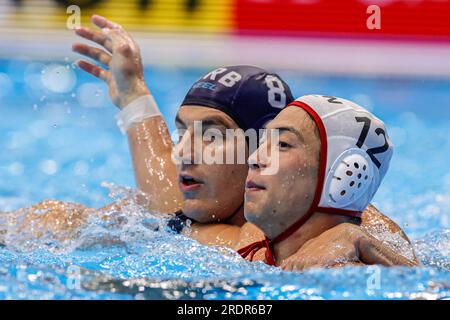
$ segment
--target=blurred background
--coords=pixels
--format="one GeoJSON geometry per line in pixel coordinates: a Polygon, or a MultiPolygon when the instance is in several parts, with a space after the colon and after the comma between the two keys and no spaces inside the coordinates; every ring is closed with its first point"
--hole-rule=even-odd
{"type": "Polygon", "coordinates": [[[108,191],[101,182],[135,186],[126,137],[120,134],[114,119],[117,110],[110,102],[106,86],[94,77],[85,74],[74,65],[77,56],[71,52],[71,44],[77,40],[70,27],[80,18],[81,25],[91,26],[90,17],[93,13],[102,15],[120,24],[133,35],[141,47],[148,84],[173,131],[175,113],[190,85],[211,68],[234,64],[251,64],[275,71],[288,82],[295,96],[313,93],[332,95],[353,100],[370,110],[386,122],[389,133],[396,147],[390,170],[373,203],[401,225],[409,234],[418,235],[430,230],[450,227],[450,99],[450,0],[339,0],[102,0],[0,0],[0,211],[12,210],[49,198],[82,203],[89,206],[98,207],[109,203],[108,191]]]}
{"type": "Polygon", "coordinates": [[[446,59],[449,49],[444,46],[450,39],[450,3],[445,0],[215,0],[0,0],[1,55],[9,57],[28,55],[45,59],[70,57],[68,50],[73,39],[72,31],[66,27],[75,20],[71,18],[74,13],[79,14],[82,25],[90,25],[90,16],[94,13],[101,14],[122,25],[138,39],[147,64],[209,67],[223,64],[248,63],[305,71],[350,73],[450,75],[450,67],[446,59]],[[379,7],[379,29],[369,29],[372,4],[379,7]],[[74,10],[71,5],[78,5],[79,11],[74,10]]]}

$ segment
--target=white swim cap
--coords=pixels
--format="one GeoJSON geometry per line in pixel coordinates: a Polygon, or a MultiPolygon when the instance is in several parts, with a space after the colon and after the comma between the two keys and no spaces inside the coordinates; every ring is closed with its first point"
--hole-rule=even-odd
{"type": "Polygon", "coordinates": [[[361,212],[366,208],[374,196],[388,168],[393,152],[393,146],[390,140],[383,122],[367,110],[353,102],[340,98],[318,95],[304,95],[289,105],[300,107],[306,111],[314,120],[319,129],[322,146],[319,174],[319,185],[317,190],[320,195],[320,199],[317,205],[318,211],[330,211],[326,209],[340,209],[337,213],[342,210],[361,212]]]}
{"type": "Polygon", "coordinates": [[[257,241],[237,251],[243,257],[252,256],[262,248],[266,248],[266,262],[271,265],[275,265],[272,245],[286,239],[302,226],[316,211],[321,212],[357,217],[361,217],[362,212],[373,198],[388,168],[393,151],[393,146],[387,134],[384,123],[367,110],[356,104],[347,100],[330,96],[314,95],[307,95],[299,98],[286,107],[299,107],[306,111],[314,120],[319,130],[321,142],[321,149],[318,180],[313,201],[310,207],[301,218],[273,239],[257,241]]]}

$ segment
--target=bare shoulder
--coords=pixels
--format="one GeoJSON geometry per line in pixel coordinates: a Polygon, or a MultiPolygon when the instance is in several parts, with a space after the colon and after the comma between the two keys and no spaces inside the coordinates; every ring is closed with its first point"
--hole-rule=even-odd
{"type": "Polygon", "coordinates": [[[236,244],[236,248],[238,249],[242,247],[246,246],[254,242],[259,241],[265,239],[264,233],[255,225],[249,222],[246,222],[241,228],[238,241],[236,244]]]}
{"type": "Polygon", "coordinates": [[[388,217],[382,213],[375,207],[373,205],[369,205],[367,209],[363,213],[361,227],[372,236],[378,240],[382,241],[386,245],[392,250],[397,253],[418,264],[417,256],[416,258],[413,247],[410,240],[401,228],[393,221],[388,217]]]}
{"type": "Polygon", "coordinates": [[[232,248],[234,247],[236,242],[239,237],[241,227],[233,225],[221,224],[216,223],[210,224],[204,224],[196,223],[191,226],[192,231],[187,235],[205,245],[213,246],[214,245],[224,246],[232,248]]]}
{"type": "Polygon", "coordinates": [[[14,212],[14,217],[22,217],[23,219],[15,219],[14,224],[19,232],[27,232],[34,233],[37,238],[48,232],[52,232],[55,236],[55,238],[62,237],[68,237],[79,227],[85,223],[88,215],[92,210],[79,203],[73,203],[55,200],[45,200],[26,208],[22,208],[14,212]]]}
{"type": "Polygon", "coordinates": [[[362,215],[362,221],[361,226],[367,228],[371,229],[376,228],[380,229],[381,228],[389,231],[392,233],[400,233],[401,237],[406,240],[410,243],[410,240],[398,224],[385,215],[374,206],[370,203],[369,205],[362,215]]]}
{"type": "Polygon", "coordinates": [[[72,219],[80,220],[84,220],[84,212],[89,209],[81,204],[61,201],[55,200],[45,200],[27,208],[19,209],[19,211],[25,211],[29,219],[57,220],[57,223],[61,223],[65,220],[74,220],[72,219]]]}

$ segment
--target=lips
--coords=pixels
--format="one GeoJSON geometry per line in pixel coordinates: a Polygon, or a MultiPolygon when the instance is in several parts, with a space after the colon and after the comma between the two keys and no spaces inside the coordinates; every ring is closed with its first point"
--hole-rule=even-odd
{"type": "Polygon", "coordinates": [[[263,190],[267,189],[265,187],[256,183],[251,180],[247,181],[245,186],[246,190],[246,191],[250,192],[254,192],[263,190]]]}
{"type": "Polygon", "coordinates": [[[191,175],[185,174],[180,174],[179,176],[179,180],[180,188],[182,192],[187,191],[191,191],[200,188],[203,184],[203,182],[196,178],[191,175]]]}

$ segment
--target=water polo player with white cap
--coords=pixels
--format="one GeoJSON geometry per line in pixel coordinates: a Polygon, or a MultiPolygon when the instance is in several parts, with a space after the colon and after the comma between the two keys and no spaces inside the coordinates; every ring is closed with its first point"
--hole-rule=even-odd
{"type": "MultiPolygon", "coordinates": [[[[259,149],[249,158],[250,168],[246,186],[245,218],[264,231],[266,239],[255,242],[240,249],[239,253],[245,258],[253,259],[253,255],[262,248],[266,248],[265,259],[268,264],[275,265],[281,263],[292,255],[310,240],[320,236],[329,230],[343,223],[350,222],[357,228],[362,214],[375,194],[389,166],[393,151],[393,147],[383,122],[365,109],[350,101],[335,97],[316,95],[306,95],[289,104],[266,128],[277,129],[279,133],[279,142],[269,139],[263,142],[259,149]],[[266,174],[274,161],[278,162],[278,171],[274,174],[266,174]],[[260,149],[270,147],[270,155],[263,156],[260,149]]],[[[415,264],[405,259],[397,262],[408,265],[415,264]]]]}

